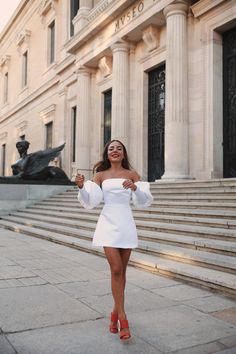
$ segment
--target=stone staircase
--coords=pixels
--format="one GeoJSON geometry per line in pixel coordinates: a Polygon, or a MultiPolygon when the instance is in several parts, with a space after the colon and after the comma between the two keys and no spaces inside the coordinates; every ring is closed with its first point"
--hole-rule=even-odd
{"type": "MultiPolygon", "coordinates": [[[[149,209],[133,209],[139,236],[139,247],[132,254],[130,264],[154,272],[222,291],[236,298],[236,179],[220,179],[222,180],[200,181],[156,182],[151,184],[151,189],[154,196],[154,202],[149,209]]],[[[66,192],[49,198],[24,209],[13,211],[8,215],[2,217],[0,221],[0,227],[48,240],[84,251],[104,256],[103,249],[92,247],[91,241],[96,222],[101,209],[86,210],[81,207],[77,200],[77,193],[75,188],[71,188],[66,192]]]]}

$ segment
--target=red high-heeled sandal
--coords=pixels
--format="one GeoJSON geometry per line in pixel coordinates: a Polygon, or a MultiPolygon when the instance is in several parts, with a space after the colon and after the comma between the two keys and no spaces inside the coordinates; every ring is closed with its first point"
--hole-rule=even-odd
{"type": "Polygon", "coordinates": [[[112,312],[110,317],[110,321],[113,322],[113,325],[112,323],[109,325],[109,329],[111,333],[118,333],[118,315],[112,312]]]}
{"type": "Polygon", "coordinates": [[[131,336],[131,334],[129,328],[129,324],[127,319],[123,320],[119,320],[120,328],[120,339],[122,340],[126,340],[130,338],[131,336]]]}

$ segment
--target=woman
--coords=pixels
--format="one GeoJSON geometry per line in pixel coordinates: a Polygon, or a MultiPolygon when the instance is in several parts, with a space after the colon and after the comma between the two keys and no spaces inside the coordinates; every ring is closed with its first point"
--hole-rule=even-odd
{"type": "Polygon", "coordinates": [[[126,279],[126,270],[132,249],[137,247],[137,233],[130,206],[131,195],[135,206],[149,206],[153,199],[149,189],[149,182],[140,182],[140,177],[130,166],[125,146],[118,140],[112,140],[106,144],[103,154],[103,159],[94,166],[95,174],[92,181],[88,181],[84,183],[84,175],[77,174],[75,181],[79,188],[78,198],[81,204],[86,208],[92,208],[96,206],[104,199],[104,206],[98,221],[93,239],[93,246],[103,246],[105,254],[110,266],[111,274],[111,285],[114,302],[114,307],[111,316],[111,320],[109,328],[111,333],[118,333],[118,323],[119,321],[120,339],[125,340],[131,337],[129,326],[124,307],[124,294],[126,279]]]}

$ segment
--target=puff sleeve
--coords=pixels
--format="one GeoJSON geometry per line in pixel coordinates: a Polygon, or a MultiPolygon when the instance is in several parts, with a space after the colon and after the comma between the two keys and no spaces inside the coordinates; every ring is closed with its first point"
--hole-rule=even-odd
{"type": "Polygon", "coordinates": [[[91,209],[94,208],[100,204],[103,198],[103,193],[100,187],[94,182],[90,181],[86,181],[84,184],[84,187],[81,189],[79,189],[78,196],[78,200],[83,207],[87,209],[91,209]]]}
{"type": "Polygon", "coordinates": [[[146,207],[150,206],[153,200],[153,197],[150,191],[150,184],[147,182],[137,181],[139,182],[135,182],[135,184],[137,187],[136,191],[132,192],[132,201],[134,206],[137,207],[146,207]]]}

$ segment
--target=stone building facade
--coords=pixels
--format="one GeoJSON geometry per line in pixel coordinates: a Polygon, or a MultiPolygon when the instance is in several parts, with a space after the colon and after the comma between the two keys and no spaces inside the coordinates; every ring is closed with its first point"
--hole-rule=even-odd
{"type": "Polygon", "coordinates": [[[230,0],[42,0],[22,0],[0,37],[0,175],[11,175],[11,165],[17,158],[16,141],[24,138],[30,142],[29,152],[66,143],[65,148],[58,163],[72,179],[78,169],[87,176],[91,176],[91,167],[100,158],[105,142],[111,138],[119,138],[127,146],[132,165],[141,175],[143,179],[183,179],[187,178],[206,179],[229,177],[236,177],[236,0],[230,0]]]}

